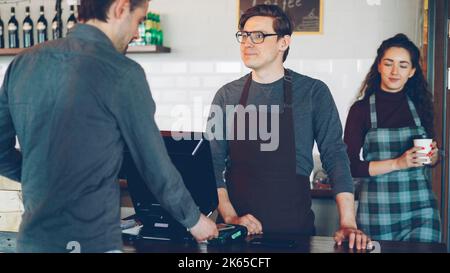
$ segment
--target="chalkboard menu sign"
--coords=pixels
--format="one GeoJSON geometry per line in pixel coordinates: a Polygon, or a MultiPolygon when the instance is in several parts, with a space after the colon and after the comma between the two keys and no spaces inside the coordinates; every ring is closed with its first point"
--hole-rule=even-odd
{"type": "Polygon", "coordinates": [[[239,17],[249,8],[261,4],[277,5],[283,9],[289,16],[293,22],[294,26],[294,34],[322,34],[323,18],[323,0],[238,0],[239,17]]]}

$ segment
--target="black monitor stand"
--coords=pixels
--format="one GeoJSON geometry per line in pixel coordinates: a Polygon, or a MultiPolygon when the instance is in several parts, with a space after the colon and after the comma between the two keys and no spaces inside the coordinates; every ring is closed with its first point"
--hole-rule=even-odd
{"type": "MultiPolygon", "coordinates": [[[[180,173],[186,186],[200,210],[203,214],[207,215],[216,209],[218,204],[218,199],[215,179],[209,142],[197,133],[188,133],[191,137],[187,139],[179,140],[173,139],[171,132],[162,132],[163,140],[170,158],[172,162],[180,173]]],[[[121,173],[122,177],[127,179],[129,192],[136,212],[136,218],[143,223],[143,227],[140,233],[140,238],[159,240],[191,240],[192,237],[185,227],[178,222],[162,207],[146,185],[135,165],[130,153],[125,151],[123,165],[121,173]]]]}

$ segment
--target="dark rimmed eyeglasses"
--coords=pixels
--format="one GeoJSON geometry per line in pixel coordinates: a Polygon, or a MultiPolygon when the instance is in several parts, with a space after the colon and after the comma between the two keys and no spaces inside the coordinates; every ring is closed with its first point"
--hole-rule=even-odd
{"type": "Polygon", "coordinates": [[[259,44],[263,43],[266,37],[271,36],[279,36],[279,35],[275,33],[271,34],[266,34],[261,31],[248,32],[246,31],[238,31],[236,34],[236,38],[239,43],[245,43],[248,37],[250,37],[251,42],[255,44],[259,44]]]}

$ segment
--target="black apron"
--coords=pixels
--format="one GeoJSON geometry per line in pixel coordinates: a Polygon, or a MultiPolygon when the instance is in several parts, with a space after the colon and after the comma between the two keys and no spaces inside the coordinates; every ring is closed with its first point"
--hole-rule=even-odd
{"type": "MultiPolygon", "coordinates": [[[[246,140],[237,140],[236,136],[237,130],[237,114],[234,115],[234,138],[229,143],[231,164],[226,174],[226,183],[230,200],[239,216],[251,214],[261,221],[264,233],[283,233],[309,235],[314,235],[314,214],[311,209],[311,198],[309,177],[296,175],[296,152],[294,128],[292,109],[292,79],[288,70],[285,70],[284,85],[284,108],[282,112],[280,108],[279,119],[279,145],[277,150],[269,152],[261,151],[261,144],[270,142],[261,140],[258,128],[257,140],[249,140],[249,118],[247,114],[245,120],[246,140]]],[[[246,108],[252,77],[250,73],[241,96],[239,104],[246,108]]],[[[257,116],[258,126],[260,117],[267,118],[258,111],[257,116]]],[[[267,114],[269,131],[271,129],[270,118],[267,114]]]]}

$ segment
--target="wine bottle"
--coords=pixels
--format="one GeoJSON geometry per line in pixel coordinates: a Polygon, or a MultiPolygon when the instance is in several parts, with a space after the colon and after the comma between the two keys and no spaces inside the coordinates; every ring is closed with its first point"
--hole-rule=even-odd
{"type": "Polygon", "coordinates": [[[0,15],[0,48],[4,48],[5,47],[4,40],[4,24],[1,18],[1,13],[0,15]]]}
{"type": "Polygon", "coordinates": [[[34,44],[34,25],[32,20],[30,16],[30,7],[26,7],[25,18],[23,22],[23,44],[24,48],[28,48],[33,46],[34,44]]]}
{"type": "Polygon", "coordinates": [[[40,16],[37,22],[37,27],[36,25],[37,33],[37,43],[42,43],[48,40],[48,24],[44,14],[44,6],[41,6],[40,9],[40,16]]]}
{"type": "Polygon", "coordinates": [[[71,5],[70,8],[71,13],[68,19],[67,24],[67,32],[68,32],[77,24],[77,20],[75,16],[74,9],[74,5],[71,5]]]}
{"type": "Polygon", "coordinates": [[[9,44],[9,48],[18,48],[20,47],[19,42],[19,36],[18,32],[19,28],[18,22],[15,17],[15,8],[13,7],[11,7],[11,17],[8,23],[8,32],[9,44]]]}
{"type": "Polygon", "coordinates": [[[54,19],[53,17],[52,26],[52,36],[53,40],[55,40],[61,38],[62,38],[62,21],[60,17],[59,15],[58,17],[58,12],[59,11],[55,10],[56,13],[54,19]]]}

